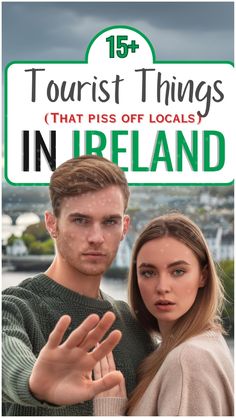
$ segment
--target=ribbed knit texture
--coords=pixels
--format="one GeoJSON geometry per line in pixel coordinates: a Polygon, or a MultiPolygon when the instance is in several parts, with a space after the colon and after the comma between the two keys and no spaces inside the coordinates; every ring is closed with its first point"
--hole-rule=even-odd
{"type": "Polygon", "coordinates": [[[100,397],[96,397],[93,401],[94,415],[99,416],[111,416],[109,415],[118,416],[124,416],[127,405],[128,398],[118,398],[120,397],[112,398],[100,397]]]}
{"type": "Polygon", "coordinates": [[[66,333],[65,338],[91,313],[96,313],[101,316],[108,310],[114,312],[117,318],[111,329],[119,329],[122,333],[122,340],[114,350],[114,356],[117,368],[124,374],[128,394],[132,391],[136,383],[136,373],[138,365],[142,360],[153,348],[153,344],[150,338],[139,326],[131,315],[127,304],[121,301],[115,301],[110,297],[102,293],[103,300],[98,300],[86,297],[72,291],[58,284],[44,274],[40,274],[32,278],[27,279],[18,286],[6,289],[3,293],[2,315],[3,319],[3,360],[2,364],[3,378],[3,415],[20,416],[93,416],[92,400],[83,403],[66,407],[58,407],[36,400],[31,394],[28,387],[28,381],[35,361],[41,349],[46,343],[50,333],[61,316],[67,314],[71,316],[72,322],[66,333]]]}
{"type": "MultiPolygon", "coordinates": [[[[213,331],[210,331],[191,338],[175,348],[169,353],[156,375],[142,396],[132,412],[132,416],[234,416],[234,393],[233,388],[234,378],[232,357],[222,335],[213,331]]],[[[114,416],[123,415],[126,402],[125,398],[111,398],[95,398],[94,403],[94,415],[114,416]]]]}

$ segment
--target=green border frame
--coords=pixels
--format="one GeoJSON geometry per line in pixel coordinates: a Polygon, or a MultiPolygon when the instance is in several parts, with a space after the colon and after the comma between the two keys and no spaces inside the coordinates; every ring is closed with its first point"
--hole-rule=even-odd
{"type": "MultiPolygon", "coordinates": [[[[88,64],[89,54],[91,47],[97,38],[107,31],[114,29],[128,29],[137,33],[142,36],[149,46],[152,54],[153,64],[227,64],[234,67],[234,63],[230,61],[172,61],[166,60],[157,62],[155,50],[149,38],[139,30],[131,26],[125,25],[113,25],[115,26],[110,26],[100,31],[92,38],[87,47],[84,61],[64,61],[58,60],[54,61],[40,61],[36,60],[12,61],[6,65],[4,75],[4,84],[5,88],[4,97],[4,177],[9,184],[15,186],[48,186],[50,183],[13,183],[8,177],[8,149],[7,145],[8,129],[8,84],[8,70],[11,65],[16,64],[88,64]]],[[[129,186],[171,186],[178,186],[182,187],[187,186],[193,187],[196,186],[229,186],[234,184],[234,179],[230,182],[226,183],[129,183],[129,186]]]]}

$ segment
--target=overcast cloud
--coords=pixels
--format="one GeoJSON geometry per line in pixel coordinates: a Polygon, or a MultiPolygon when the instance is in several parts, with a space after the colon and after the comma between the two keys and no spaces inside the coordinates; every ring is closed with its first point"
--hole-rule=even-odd
{"type": "Polygon", "coordinates": [[[14,60],[83,60],[88,43],[97,32],[108,26],[121,24],[133,26],[142,31],[150,40],[155,48],[158,59],[163,60],[234,60],[234,37],[233,33],[234,23],[233,2],[199,2],[193,3],[179,2],[175,3],[167,2],[114,2],[96,2],[92,3],[84,2],[19,2],[13,3],[3,2],[3,65],[14,60]]]}

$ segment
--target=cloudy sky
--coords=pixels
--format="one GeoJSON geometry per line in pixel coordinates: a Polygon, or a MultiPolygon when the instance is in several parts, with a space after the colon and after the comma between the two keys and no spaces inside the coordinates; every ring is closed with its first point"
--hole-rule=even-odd
{"type": "Polygon", "coordinates": [[[133,26],[142,31],[151,40],[159,60],[234,60],[233,30],[234,22],[234,2],[168,2],[163,2],[3,2],[2,14],[3,24],[3,65],[13,60],[83,60],[88,43],[97,32],[108,26],[120,24],[133,26]]]}

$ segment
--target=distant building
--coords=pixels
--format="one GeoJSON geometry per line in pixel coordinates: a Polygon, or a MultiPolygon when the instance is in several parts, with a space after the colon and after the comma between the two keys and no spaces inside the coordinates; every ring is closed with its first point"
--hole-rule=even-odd
{"type": "Polygon", "coordinates": [[[7,255],[16,256],[21,256],[26,255],[28,254],[28,250],[23,240],[19,239],[16,239],[13,244],[14,245],[8,246],[6,247],[6,251],[7,255]]]}
{"type": "Polygon", "coordinates": [[[228,259],[234,259],[234,241],[233,234],[231,233],[223,233],[223,228],[219,227],[216,232],[212,230],[211,232],[204,232],[207,241],[214,258],[217,262],[228,259]]]}
{"type": "Polygon", "coordinates": [[[230,233],[226,235],[223,235],[220,250],[220,260],[227,259],[234,259],[234,247],[233,238],[233,234],[230,233]]]}
{"type": "Polygon", "coordinates": [[[129,268],[131,257],[131,247],[129,242],[127,238],[120,242],[119,249],[113,264],[113,267],[126,268],[126,267],[129,268]]]}

